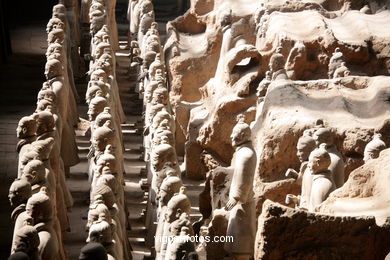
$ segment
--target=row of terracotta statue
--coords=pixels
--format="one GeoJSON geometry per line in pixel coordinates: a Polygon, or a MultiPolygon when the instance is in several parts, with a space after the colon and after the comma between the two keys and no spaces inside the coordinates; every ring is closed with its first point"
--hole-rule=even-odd
{"type": "Polygon", "coordinates": [[[147,163],[147,178],[143,181],[148,193],[148,200],[146,212],[144,216],[145,225],[148,231],[146,243],[152,250],[152,255],[157,259],[190,259],[195,256],[195,244],[185,240],[177,241],[162,241],[163,236],[189,236],[193,234],[190,219],[191,204],[181,179],[181,172],[177,155],[175,149],[175,119],[169,102],[169,98],[165,63],[157,24],[154,20],[154,13],[151,1],[131,1],[129,6],[130,30],[131,36],[138,40],[131,42],[131,56],[132,60],[131,69],[133,75],[138,58],[138,54],[142,61],[138,73],[136,90],[143,101],[144,111],[144,159],[147,163]]]}
{"type": "Polygon", "coordinates": [[[90,61],[88,73],[90,77],[86,93],[86,101],[88,105],[88,118],[90,122],[91,138],[91,144],[88,156],[89,168],[88,172],[90,184],[90,203],[86,228],[88,232],[87,244],[81,250],[79,259],[132,259],[131,248],[128,238],[127,231],[129,229],[128,212],[125,201],[124,190],[124,150],[121,123],[125,123],[126,119],[120,100],[118,84],[116,78],[116,60],[115,51],[119,48],[113,1],[103,1],[91,0],[89,8],[90,39],[89,52],[86,56],[90,61]]]}
{"type": "Polygon", "coordinates": [[[20,140],[17,145],[17,150],[19,154],[18,177],[12,184],[9,190],[9,197],[11,205],[14,209],[11,216],[15,224],[10,258],[26,254],[32,259],[67,259],[63,244],[64,233],[70,229],[67,212],[72,208],[73,200],[65,182],[65,178],[69,173],[69,168],[79,162],[78,152],[75,140],[74,128],[78,123],[78,115],[76,103],[77,95],[73,77],[74,64],[78,62],[78,58],[72,55],[76,42],[70,36],[74,31],[73,14],[67,11],[65,5],[59,4],[53,7],[52,17],[47,24],[47,38],[48,46],[46,54],[47,60],[44,73],[47,79],[38,94],[36,110],[32,115],[23,117],[19,122],[16,132],[20,140]]]}

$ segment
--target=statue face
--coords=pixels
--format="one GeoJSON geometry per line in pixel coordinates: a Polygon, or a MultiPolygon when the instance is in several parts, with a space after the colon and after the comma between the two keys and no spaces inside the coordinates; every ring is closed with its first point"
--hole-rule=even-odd
{"type": "Polygon", "coordinates": [[[301,163],[302,162],[307,161],[309,157],[311,151],[310,151],[309,147],[306,147],[308,146],[302,144],[298,144],[297,147],[297,156],[301,163]]]}
{"type": "Polygon", "coordinates": [[[270,59],[269,65],[269,69],[274,72],[277,71],[277,67],[275,62],[272,62],[270,59]]]}
{"type": "Polygon", "coordinates": [[[221,18],[220,22],[221,26],[225,26],[231,24],[232,22],[232,17],[230,13],[228,14],[224,14],[221,18]]]}
{"type": "Polygon", "coordinates": [[[321,172],[319,171],[323,170],[321,166],[322,166],[320,158],[316,157],[312,157],[314,158],[310,158],[310,160],[308,166],[312,171],[314,173],[321,172]]]}
{"type": "Polygon", "coordinates": [[[109,64],[112,64],[112,59],[111,55],[107,54],[106,54],[102,55],[102,57],[103,61],[109,64]]]}
{"type": "Polygon", "coordinates": [[[159,192],[159,200],[161,205],[164,206],[165,206],[165,203],[162,202],[164,202],[166,197],[168,196],[168,192],[167,189],[163,188],[161,188],[159,192]]]}
{"type": "Polygon", "coordinates": [[[53,65],[51,65],[48,61],[45,66],[45,71],[44,73],[47,79],[51,79],[59,75],[61,75],[61,67],[60,69],[57,65],[59,64],[53,65]]]}
{"type": "Polygon", "coordinates": [[[98,34],[95,34],[93,41],[94,44],[96,45],[102,42],[103,41],[102,36],[103,35],[96,33],[98,34]]]}
{"type": "Polygon", "coordinates": [[[232,146],[235,147],[241,144],[242,142],[242,134],[240,130],[239,132],[239,129],[235,127],[234,126],[232,133],[230,137],[231,139],[232,146]]]}
{"type": "Polygon", "coordinates": [[[90,121],[94,121],[96,119],[97,113],[96,114],[97,109],[96,105],[91,103],[90,102],[89,108],[87,113],[90,121]]]}
{"type": "Polygon", "coordinates": [[[15,185],[11,185],[8,196],[11,206],[14,207],[20,204],[21,202],[21,196],[20,196],[18,191],[16,187],[13,186],[15,185]]]}
{"type": "Polygon", "coordinates": [[[16,132],[17,138],[21,139],[22,138],[26,137],[28,132],[27,128],[23,123],[19,122],[17,128],[16,127],[16,132]]]}
{"type": "Polygon", "coordinates": [[[27,203],[26,207],[26,211],[27,215],[33,219],[34,221],[39,219],[39,212],[37,212],[37,210],[33,207],[35,206],[29,203],[27,203]]]}
{"type": "Polygon", "coordinates": [[[94,136],[92,140],[92,144],[95,150],[98,151],[104,151],[105,147],[105,142],[106,144],[105,140],[96,136],[94,136]]]}
{"type": "Polygon", "coordinates": [[[170,223],[177,219],[176,216],[176,209],[174,208],[167,208],[167,210],[165,216],[165,220],[170,223]]]}

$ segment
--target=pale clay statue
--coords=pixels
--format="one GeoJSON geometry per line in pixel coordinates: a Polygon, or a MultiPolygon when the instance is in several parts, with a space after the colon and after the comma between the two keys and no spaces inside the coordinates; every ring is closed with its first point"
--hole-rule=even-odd
{"type": "Polygon", "coordinates": [[[235,149],[231,166],[234,171],[230,188],[229,196],[229,200],[224,208],[229,212],[229,220],[226,235],[235,237],[234,241],[225,242],[224,249],[236,259],[248,260],[253,256],[254,248],[255,233],[256,227],[254,194],[253,189],[253,183],[256,164],[256,154],[253,148],[251,140],[251,130],[248,124],[239,119],[231,134],[231,139],[232,145],[235,149]]]}
{"type": "Polygon", "coordinates": [[[365,163],[370,160],[373,159],[375,159],[379,157],[379,153],[383,150],[386,149],[386,145],[384,141],[382,139],[382,135],[378,133],[379,134],[374,134],[374,135],[371,141],[368,143],[367,144],[364,150],[364,157],[363,159],[365,163]]]}
{"type": "Polygon", "coordinates": [[[269,62],[269,68],[272,73],[272,80],[288,79],[288,77],[285,68],[285,59],[282,53],[281,52],[281,47],[278,47],[275,54],[272,55],[269,62]]]}
{"type": "Polygon", "coordinates": [[[23,226],[19,229],[18,229],[14,235],[14,242],[13,247],[16,250],[12,252],[12,254],[18,252],[23,252],[27,254],[30,260],[40,260],[41,258],[38,251],[38,248],[40,244],[40,240],[37,229],[28,222],[30,221],[26,221],[23,226]]]}
{"type": "Polygon", "coordinates": [[[332,178],[337,188],[341,187],[345,183],[344,168],[345,164],[342,156],[335,145],[333,139],[333,135],[330,129],[326,128],[319,128],[314,132],[313,137],[317,144],[325,143],[326,145],[325,147],[330,156],[331,160],[331,165],[330,163],[329,169],[332,173],[332,178]]]}
{"type": "Polygon", "coordinates": [[[36,140],[36,133],[37,127],[36,120],[35,118],[31,116],[26,116],[28,117],[23,117],[19,122],[16,131],[17,138],[20,139],[20,140],[17,145],[16,149],[19,155],[18,175],[19,179],[22,173],[21,164],[21,157],[22,159],[24,153],[29,149],[30,144],[36,140]]]}
{"type": "MultiPolygon", "coordinates": [[[[171,223],[178,219],[183,212],[189,214],[191,209],[191,205],[189,200],[185,192],[185,188],[181,187],[180,193],[175,195],[170,199],[168,203],[166,212],[165,212],[163,225],[162,232],[162,236],[169,236],[170,232],[169,230],[171,223]]],[[[168,241],[156,241],[155,248],[156,246],[156,260],[164,260],[168,244],[168,241]]]]}
{"type": "Polygon", "coordinates": [[[310,155],[309,159],[308,168],[311,174],[312,180],[310,191],[310,197],[309,202],[308,211],[314,212],[318,206],[322,203],[335,188],[335,185],[332,178],[332,173],[328,168],[331,163],[331,157],[326,149],[326,144],[321,144],[320,147],[313,151],[310,155]]]}
{"type": "Polygon", "coordinates": [[[289,193],[286,197],[286,204],[295,203],[299,208],[304,209],[308,209],[308,202],[310,195],[310,191],[311,179],[311,175],[308,168],[308,161],[310,153],[316,148],[316,144],[314,139],[308,134],[304,134],[299,139],[297,145],[297,156],[301,164],[299,172],[297,172],[291,168],[286,171],[286,177],[294,178],[297,182],[301,184],[301,193],[298,197],[289,193]]]}
{"type": "Polygon", "coordinates": [[[344,60],[344,56],[339,47],[336,47],[329,61],[328,70],[328,76],[330,79],[334,77],[336,69],[341,66],[341,65],[344,60]]]}
{"type": "Polygon", "coordinates": [[[28,201],[26,207],[26,212],[33,220],[34,225],[38,232],[40,243],[38,247],[39,253],[42,259],[60,259],[59,248],[59,242],[56,234],[53,228],[52,217],[53,219],[53,206],[51,201],[47,193],[46,188],[43,187],[40,192],[33,195],[28,201]]]}

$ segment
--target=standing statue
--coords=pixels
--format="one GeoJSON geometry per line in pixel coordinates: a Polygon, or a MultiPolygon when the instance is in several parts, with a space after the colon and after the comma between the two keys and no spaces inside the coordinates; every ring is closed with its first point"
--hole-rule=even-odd
{"type": "MultiPolygon", "coordinates": [[[[141,1],[140,7],[140,11],[138,29],[138,34],[137,36],[139,44],[143,44],[143,38],[151,26],[155,19],[155,15],[152,1],[148,0],[143,0],[145,1],[141,1]]],[[[141,48],[143,47],[142,45],[141,48]]]]}
{"type": "Polygon", "coordinates": [[[18,178],[20,178],[22,174],[21,163],[21,157],[22,159],[24,153],[28,150],[31,145],[32,142],[36,140],[36,132],[37,128],[36,119],[32,116],[26,116],[28,117],[23,117],[19,122],[16,131],[17,138],[20,139],[20,140],[17,145],[16,149],[19,155],[18,172],[18,178]]]}
{"type": "Polygon", "coordinates": [[[37,229],[40,241],[38,248],[41,259],[61,259],[60,254],[59,242],[56,234],[53,228],[53,206],[51,201],[48,195],[46,187],[42,187],[40,192],[35,194],[27,201],[26,210],[27,214],[33,219],[34,227],[37,229]]]}
{"type": "Polygon", "coordinates": [[[10,259],[21,260],[19,259],[37,260],[41,260],[40,255],[39,257],[38,247],[40,243],[40,240],[37,229],[30,224],[31,219],[28,219],[21,228],[14,232],[14,237],[13,246],[14,250],[11,253],[14,258],[8,258],[10,259]],[[28,255],[27,258],[20,258],[14,256],[16,255],[20,255],[21,251],[22,252],[28,255]]]}
{"type": "Polygon", "coordinates": [[[99,89],[96,93],[95,97],[91,99],[90,104],[89,102],[88,113],[87,111],[89,121],[93,122],[100,113],[103,112],[104,108],[108,106],[108,104],[107,100],[104,95],[104,93],[100,90],[99,89]]]}
{"type": "Polygon", "coordinates": [[[229,200],[224,208],[229,212],[228,225],[226,235],[234,237],[234,241],[225,242],[224,248],[228,252],[233,255],[234,259],[239,260],[248,260],[253,256],[256,226],[255,211],[255,205],[253,187],[253,183],[256,164],[256,154],[253,148],[251,138],[251,128],[241,118],[233,129],[231,136],[232,146],[236,148],[232,161],[232,167],[234,171],[230,188],[229,196],[229,200]]]}
{"type": "Polygon", "coordinates": [[[14,228],[11,252],[14,252],[17,244],[16,239],[16,235],[19,229],[23,227],[25,221],[29,219],[29,218],[25,210],[27,201],[31,196],[32,193],[31,188],[31,184],[27,181],[22,179],[22,180],[17,179],[10,185],[9,193],[8,197],[12,208],[13,208],[11,215],[12,222],[14,223],[14,228]]]}
{"type": "Polygon", "coordinates": [[[270,71],[266,71],[265,76],[258,85],[256,94],[257,98],[256,117],[257,118],[261,115],[263,108],[265,96],[267,92],[268,88],[269,84],[270,85],[272,77],[272,72],[270,71]]]}
{"type": "Polygon", "coordinates": [[[323,127],[319,128],[314,132],[313,137],[316,142],[318,147],[322,142],[326,144],[325,148],[329,154],[331,159],[331,163],[329,169],[332,173],[332,178],[337,188],[341,187],[345,183],[344,168],[345,164],[342,155],[334,144],[333,137],[330,129],[323,127]]]}
{"type": "Polygon", "coordinates": [[[271,56],[269,63],[269,68],[272,73],[272,80],[288,79],[288,77],[285,68],[285,59],[282,53],[281,52],[282,48],[280,46],[278,47],[277,48],[276,53],[271,56]]]}
{"type": "Polygon", "coordinates": [[[344,61],[344,57],[339,47],[336,47],[329,61],[328,70],[328,75],[329,79],[332,79],[334,77],[336,69],[342,65],[340,64],[344,61]]]}
{"type": "Polygon", "coordinates": [[[103,245],[106,250],[108,258],[109,259],[121,259],[119,258],[118,257],[118,253],[121,253],[116,250],[115,245],[116,242],[113,237],[114,236],[113,232],[112,227],[108,222],[107,215],[103,213],[101,213],[97,221],[91,225],[89,232],[89,236],[87,240],[88,243],[90,240],[91,235],[95,234],[95,232],[98,233],[101,240],[101,244],[103,245]]]}
{"type": "Polygon", "coordinates": [[[159,240],[156,244],[156,260],[164,260],[165,258],[166,250],[169,242],[166,238],[170,235],[170,228],[172,223],[180,217],[182,213],[190,214],[191,204],[189,199],[186,194],[186,189],[182,186],[179,193],[174,195],[168,202],[166,211],[164,216],[164,221],[162,231],[162,237],[155,237],[159,240]]]}
{"type": "Polygon", "coordinates": [[[310,172],[308,168],[308,160],[311,152],[316,148],[316,144],[314,139],[307,133],[309,132],[304,132],[303,136],[300,137],[297,144],[297,156],[301,164],[299,172],[297,172],[291,168],[286,171],[286,177],[294,178],[297,182],[301,184],[301,195],[297,197],[297,196],[291,194],[287,194],[286,199],[286,204],[290,204],[290,203],[294,202],[299,208],[307,210],[308,206],[308,202],[310,195],[310,187],[312,182],[312,178],[310,172]]]}
{"type": "Polygon", "coordinates": [[[314,212],[319,205],[324,201],[325,201],[329,194],[335,189],[335,185],[332,178],[332,172],[328,168],[331,164],[331,157],[326,149],[326,144],[321,144],[320,147],[313,151],[310,155],[309,159],[308,168],[311,174],[312,180],[312,185],[311,183],[308,211],[314,212]]]}

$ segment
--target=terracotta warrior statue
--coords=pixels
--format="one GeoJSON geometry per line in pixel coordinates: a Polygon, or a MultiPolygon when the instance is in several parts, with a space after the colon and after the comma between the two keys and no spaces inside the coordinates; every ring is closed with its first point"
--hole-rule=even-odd
{"type": "Polygon", "coordinates": [[[344,168],[345,163],[342,156],[335,145],[333,139],[333,135],[330,129],[323,127],[318,129],[314,132],[313,137],[317,144],[318,145],[322,143],[326,143],[325,149],[329,154],[331,159],[331,163],[329,169],[332,173],[332,178],[337,188],[341,187],[345,183],[344,168]]]}
{"type": "Polygon", "coordinates": [[[22,179],[16,179],[11,185],[9,190],[9,194],[8,196],[11,206],[13,210],[11,214],[11,218],[14,224],[12,251],[15,251],[16,247],[16,235],[18,230],[22,228],[24,224],[29,218],[25,210],[27,201],[32,195],[30,182],[22,179]]]}
{"type": "Polygon", "coordinates": [[[45,73],[48,83],[51,87],[56,96],[56,105],[58,113],[62,121],[62,133],[61,140],[59,140],[59,143],[67,143],[67,145],[60,146],[61,151],[61,155],[64,165],[65,172],[68,173],[70,167],[76,165],[79,161],[77,146],[75,140],[75,134],[73,129],[73,125],[78,123],[78,119],[77,110],[74,97],[71,94],[71,90],[65,83],[62,71],[63,69],[61,62],[55,59],[47,61],[45,68],[45,73]]]}
{"type": "Polygon", "coordinates": [[[282,48],[280,47],[278,47],[275,54],[272,55],[269,62],[269,68],[272,73],[272,80],[288,79],[288,77],[285,68],[285,59],[281,52],[282,48]]]}
{"type": "Polygon", "coordinates": [[[40,192],[35,194],[27,201],[26,210],[27,214],[33,219],[34,227],[37,229],[40,241],[38,248],[39,254],[42,259],[61,259],[60,254],[59,242],[56,234],[53,228],[53,206],[45,187],[42,187],[40,192]]]}
{"type": "Polygon", "coordinates": [[[156,250],[156,260],[161,260],[165,259],[166,250],[169,242],[165,240],[164,237],[168,237],[170,234],[170,228],[172,223],[180,217],[182,213],[190,214],[191,204],[189,199],[186,194],[186,189],[181,186],[180,193],[173,196],[168,203],[166,212],[164,218],[162,233],[162,237],[160,238],[156,237],[157,241],[158,240],[155,246],[156,250]]]}
{"type": "Polygon", "coordinates": [[[171,225],[171,236],[176,238],[170,242],[167,248],[165,260],[171,260],[188,259],[190,253],[195,251],[195,243],[191,241],[191,236],[194,235],[192,230],[191,223],[189,219],[189,215],[186,213],[182,213],[178,220],[174,221],[171,225]]]}
{"type": "MultiPolygon", "coordinates": [[[[13,249],[11,254],[16,254],[19,252],[25,252],[29,257],[25,259],[35,260],[39,260],[41,259],[39,255],[38,248],[40,244],[40,240],[37,229],[31,225],[31,218],[23,223],[23,226],[14,233],[14,238],[12,247],[13,249]]],[[[19,259],[18,257],[14,259],[19,259]]],[[[21,258],[24,259],[26,258],[21,258]]]]}
{"type": "Polygon", "coordinates": [[[150,64],[148,72],[149,74],[149,80],[155,80],[155,76],[157,69],[160,69],[161,71],[165,71],[165,66],[164,62],[161,61],[161,57],[160,53],[157,53],[154,61],[150,64]]]}
{"type": "Polygon", "coordinates": [[[138,30],[138,34],[137,36],[139,44],[143,44],[143,38],[151,26],[152,22],[154,22],[155,18],[154,10],[153,9],[153,5],[152,1],[148,0],[143,0],[145,1],[141,1],[140,10],[139,23],[138,30]]]}
{"type": "Polygon", "coordinates": [[[364,157],[363,159],[365,163],[370,160],[378,158],[381,151],[385,149],[386,149],[386,145],[384,141],[382,139],[382,135],[378,133],[376,134],[374,134],[373,138],[366,146],[364,150],[364,157]]]}
{"type": "Polygon", "coordinates": [[[99,235],[102,246],[103,245],[107,252],[108,259],[121,259],[118,254],[121,253],[116,250],[114,236],[112,226],[108,223],[106,214],[102,213],[99,215],[99,219],[96,222],[91,225],[89,232],[89,236],[87,240],[88,243],[90,240],[90,236],[96,231],[99,235]]]}
{"type": "Polygon", "coordinates": [[[256,116],[257,119],[261,114],[263,109],[265,94],[266,96],[267,91],[272,79],[272,73],[271,71],[267,71],[264,78],[262,80],[259,84],[257,89],[256,96],[258,97],[257,101],[256,116]]]}
{"type": "MultiPolygon", "coordinates": [[[[45,164],[41,160],[33,159],[26,164],[23,170],[23,173],[21,177],[21,180],[27,181],[31,186],[30,187],[32,194],[34,194],[40,191],[40,188],[44,186],[49,188],[51,192],[49,193],[55,194],[53,190],[56,186],[56,184],[50,188],[50,182],[54,182],[55,181],[52,177],[48,175],[52,174],[45,168],[45,164]]],[[[55,199],[54,195],[52,199],[55,199]]]]}
{"type": "Polygon", "coordinates": [[[253,148],[251,140],[251,129],[243,120],[239,120],[232,132],[231,137],[232,145],[235,149],[231,166],[234,170],[229,195],[229,200],[224,208],[229,212],[228,225],[226,235],[235,237],[233,242],[225,242],[224,248],[229,253],[237,260],[248,260],[252,257],[254,252],[255,230],[256,230],[255,207],[253,187],[254,174],[256,165],[256,154],[253,148]]]}
{"type": "MultiPolygon", "coordinates": [[[[166,176],[163,180],[159,188],[156,200],[158,201],[158,206],[157,210],[155,210],[154,214],[150,214],[150,220],[147,218],[146,224],[150,230],[155,230],[154,244],[158,244],[160,246],[161,244],[158,238],[162,236],[164,222],[166,218],[164,218],[169,200],[175,195],[173,194],[179,193],[180,189],[183,185],[181,180],[178,176],[178,174],[173,168],[169,167],[166,172],[166,176]],[[157,226],[152,225],[151,221],[157,222],[157,226]]],[[[149,236],[151,240],[152,236],[149,236]]],[[[153,210],[153,208],[150,209],[153,210]]]]}
{"type": "Polygon", "coordinates": [[[328,70],[328,75],[329,79],[334,78],[334,75],[337,68],[341,66],[341,64],[344,60],[344,56],[339,47],[336,47],[329,61],[328,70]]]}
{"type": "Polygon", "coordinates": [[[101,91],[101,96],[107,100],[109,100],[110,96],[109,95],[110,89],[109,85],[103,82],[99,81],[91,81],[86,92],[86,103],[89,105],[92,99],[96,97],[98,93],[98,91],[101,91]]]}
{"type": "Polygon", "coordinates": [[[326,148],[326,144],[321,144],[320,147],[313,151],[310,155],[309,159],[308,168],[312,178],[312,182],[310,190],[310,194],[308,211],[312,212],[316,211],[316,208],[324,201],[325,201],[329,194],[335,189],[335,185],[332,178],[332,173],[329,169],[331,164],[331,157],[326,148]]]}
{"type": "Polygon", "coordinates": [[[256,92],[257,97],[264,97],[267,91],[268,87],[271,82],[271,78],[272,74],[271,71],[267,71],[265,74],[265,76],[259,84],[257,90],[257,94],[256,92]]]}
{"type": "MultiPolygon", "coordinates": [[[[97,195],[98,197],[100,194],[103,202],[107,207],[110,213],[110,217],[111,221],[115,223],[116,229],[116,231],[119,237],[126,237],[126,228],[125,224],[126,224],[121,217],[121,212],[119,212],[121,209],[120,205],[118,205],[118,202],[112,189],[107,185],[103,183],[101,183],[95,187],[94,193],[93,195],[95,199],[97,195]]],[[[119,246],[123,248],[122,245],[122,240],[120,240],[117,245],[119,248],[119,246]]],[[[119,250],[121,254],[123,250],[119,250]]]]}
{"type": "Polygon", "coordinates": [[[301,193],[300,197],[290,194],[286,195],[286,204],[293,203],[300,206],[297,206],[302,209],[308,209],[308,202],[310,195],[310,188],[312,178],[308,168],[307,168],[309,156],[312,151],[316,148],[316,144],[314,139],[306,131],[299,139],[297,145],[297,156],[301,164],[299,172],[297,172],[291,168],[286,171],[286,177],[292,178],[296,179],[297,182],[301,184],[301,193]]]}
{"type": "Polygon", "coordinates": [[[17,138],[20,139],[20,140],[17,145],[16,149],[19,155],[18,176],[18,178],[20,178],[22,174],[21,163],[21,157],[22,159],[24,153],[28,150],[31,145],[32,142],[36,140],[36,133],[37,127],[36,120],[37,119],[32,116],[27,116],[20,119],[16,131],[17,138]]]}
{"type": "Polygon", "coordinates": [[[104,126],[100,127],[95,130],[94,131],[92,135],[91,146],[90,151],[88,155],[89,159],[91,159],[90,166],[89,174],[90,176],[90,181],[92,181],[92,178],[93,170],[95,167],[96,163],[99,158],[104,152],[107,146],[107,145],[111,145],[115,147],[114,143],[115,139],[115,132],[108,126],[112,123],[109,119],[105,124],[104,126]]]}
{"type": "Polygon", "coordinates": [[[152,150],[151,161],[151,167],[152,167],[151,171],[153,175],[152,178],[152,187],[153,192],[157,191],[158,187],[158,179],[162,178],[158,176],[161,174],[161,171],[166,164],[167,163],[171,163],[173,168],[177,171],[180,172],[179,166],[178,165],[178,161],[175,148],[172,145],[168,144],[168,140],[166,138],[165,140],[161,142],[161,144],[156,147],[152,150]]]}
{"type": "Polygon", "coordinates": [[[108,104],[107,100],[104,96],[102,91],[97,91],[96,94],[96,96],[90,101],[88,111],[87,113],[89,118],[89,121],[93,122],[95,120],[96,116],[103,112],[104,108],[108,106],[108,104]]]}

